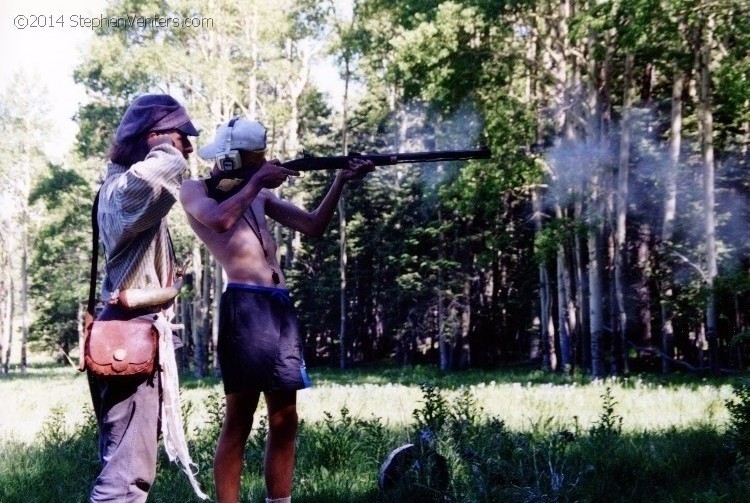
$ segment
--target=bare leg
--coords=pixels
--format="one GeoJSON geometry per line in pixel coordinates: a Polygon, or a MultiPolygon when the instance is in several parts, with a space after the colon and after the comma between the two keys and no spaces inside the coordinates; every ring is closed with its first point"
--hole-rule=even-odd
{"type": "Polygon", "coordinates": [[[253,415],[258,403],[260,392],[242,391],[226,395],[226,412],[214,460],[214,473],[217,502],[222,503],[237,503],[239,498],[239,491],[244,457],[245,445],[252,426],[253,415]]]}
{"type": "Polygon", "coordinates": [[[296,391],[289,392],[265,393],[268,410],[269,431],[266,445],[265,468],[265,479],[268,498],[272,499],[290,497],[291,492],[295,455],[295,442],[297,433],[298,419],[296,408],[296,391]]]}

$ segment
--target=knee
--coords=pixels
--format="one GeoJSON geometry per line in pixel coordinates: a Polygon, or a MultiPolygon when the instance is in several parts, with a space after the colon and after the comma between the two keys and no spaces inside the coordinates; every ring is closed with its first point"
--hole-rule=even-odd
{"type": "Polygon", "coordinates": [[[276,437],[293,437],[297,435],[298,421],[297,408],[291,407],[276,412],[269,417],[269,433],[276,437]]]}
{"type": "Polygon", "coordinates": [[[224,451],[228,451],[243,450],[252,427],[252,421],[243,422],[239,421],[225,421],[222,428],[217,447],[217,455],[224,453],[224,451]]]}

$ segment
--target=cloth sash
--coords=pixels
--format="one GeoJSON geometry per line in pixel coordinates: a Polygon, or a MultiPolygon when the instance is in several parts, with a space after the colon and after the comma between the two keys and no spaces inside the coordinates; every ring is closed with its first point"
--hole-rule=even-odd
{"type": "Polygon", "coordinates": [[[161,367],[160,375],[162,390],[162,407],[161,430],[165,449],[170,460],[178,463],[186,474],[197,496],[205,500],[210,498],[201,489],[195,475],[197,471],[197,464],[191,459],[184,433],[184,425],[179,400],[179,380],[172,336],[172,324],[164,314],[160,314],[155,317],[154,325],[159,333],[159,359],[161,367]]]}

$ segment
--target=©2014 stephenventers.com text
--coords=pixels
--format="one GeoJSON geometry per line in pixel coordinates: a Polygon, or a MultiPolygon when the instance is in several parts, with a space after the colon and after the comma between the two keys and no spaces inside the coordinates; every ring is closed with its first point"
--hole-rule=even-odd
{"type": "Polygon", "coordinates": [[[26,29],[82,28],[89,29],[110,28],[114,29],[133,28],[155,28],[160,29],[173,28],[202,28],[211,29],[215,27],[213,18],[196,16],[190,17],[125,15],[117,16],[88,16],[77,14],[64,15],[60,14],[19,14],[14,17],[14,27],[21,30],[26,29]]]}

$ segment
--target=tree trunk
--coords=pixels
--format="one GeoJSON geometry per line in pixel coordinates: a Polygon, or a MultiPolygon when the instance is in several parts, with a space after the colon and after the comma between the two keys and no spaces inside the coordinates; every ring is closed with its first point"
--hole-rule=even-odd
{"type": "MultiPolygon", "coordinates": [[[[447,371],[451,370],[451,354],[450,345],[448,339],[448,330],[446,326],[445,301],[445,292],[442,269],[438,269],[437,274],[437,293],[438,297],[437,306],[437,331],[439,351],[439,363],[441,371],[447,371]]],[[[445,237],[441,230],[439,234],[438,253],[438,257],[441,262],[444,260],[444,251],[445,237]]],[[[438,221],[438,227],[442,229],[443,222],[442,215],[442,210],[438,203],[437,215],[438,221]]]]}
{"type": "Polygon", "coordinates": [[[21,277],[22,287],[21,296],[22,318],[22,331],[21,352],[20,369],[22,374],[26,374],[28,366],[27,355],[27,350],[29,330],[29,316],[28,293],[28,209],[24,202],[24,208],[22,212],[22,234],[21,232],[22,246],[21,277]]]}
{"type": "MultiPolygon", "coordinates": [[[[184,355],[186,351],[184,348],[185,344],[185,336],[188,327],[183,296],[179,295],[175,298],[173,307],[174,311],[174,323],[181,324],[184,328],[178,331],[183,346],[179,348],[175,348],[175,358],[177,369],[180,374],[185,371],[184,360],[184,355]]],[[[186,275],[183,279],[183,288],[187,287],[188,280],[186,275]]],[[[81,328],[78,332],[82,332],[82,328],[83,320],[82,322],[83,313],[81,313],[81,320],[79,324],[81,328]]],[[[82,337],[79,337],[79,341],[82,341],[82,337]]]]}
{"type": "MultiPolygon", "coordinates": [[[[347,239],[345,202],[343,192],[338,202],[339,226],[340,264],[339,262],[340,280],[340,315],[339,332],[340,360],[339,365],[342,370],[348,368],[348,345],[346,328],[347,314],[347,297],[346,293],[347,283],[346,271],[347,259],[347,239]]],[[[349,60],[348,57],[345,61],[344,83],[342,128],[342,141],[343,155],[348,155],[348,97],[350,74],[349,60]]]]}
{"type": "Polygon", "coordinates": [[[10,361],[12,353],[13,333],[13,320],[15,312],[15,297],[14,284],[10,267],[10,260],[9,258],[8,279],[9,277],[8,289],[8,293],[6,300],[5,318],[3,321],[3,328],[7,336],[7,348],[5,354],[5,360],[3,364],[3,371],[6,376],[9,372],[10,361]]]}
{"type": "Polygon", "coordinates": [[[639,281],[638,290],[639,334],[638,345],[651,351],[653,345],[651,324],[653,316],[651,308],[652,255],[652,245],[653,241],[651,225],[644,223],[639,228],[638,259],[639,281]]]}
{"type": "Polygon", "coordinates": [[[671,261],[670,253],[672,245],[676,213],[677,191],[677,170],[680,160],[682,115],[682,96],[684,84],[684,75],[676,62],[674,68],[675,73],[672,88],[670,133],[669,144],[669,159],[665,183],[665,205],[660,247],[660,260],[663,270],[660,276],[664,278],[660,286],[661,332],[661,346],[663,355],[661,364],[662,372],[667,374],[670,370],[670,359],[673,353],[674,337],[674,329],[672,323],[674,315],[672,304],[673,289],[671,261]]]}
{"type": "Polygon", "coordinates": [[[197,240],[193,243],[193,258],[194,282],[192,309],[192,321],[191,326],[192,332],[194,376],[198,378],[204,377],[202,363],[205,359],[203,352],[203,324],[205,308],[202,303],[203,297],[203,283],[204,269],[202,255],[202,250],[197,240]]]}
{"type": "Polygon", "coordinates": [[[617,313],[617,322],[614,327],[613,342],[613,356],[615,373],[628,372],[626,339],[628,325],[625,296],[626,284],[627,250],[627,238],[626,234],[631,136],[632,88],[634,59],[632,53],[625,55],[624,91],[619,154],[616,198],[615,255],[615,293],[617,313]]]}
{"type": "Polygon", "coordinates": [[[204,263],[204,269],[202,281],[201,317],[200,334],[200,340],[202,345],[199,352],[201,357],[195,363],[200,366],[200,376],[204,377],[208,375],[209,367],[209,344],[211,337],[212,330],[211,325],[212,301],[213,265],[215,261],[206,248],[204,248],[206,257],[204,263]]]}
{"type": "MultiPolygon", "coordinates": [[[[571,336],[571,332],[575,329],[576,324],[575,317],[575,307],[572,298],[572,294],[571,277],[565,251],[567,239],[559,243],[556,256],[558,313],[558,328],[560,348],[560,354],[562,370],[565,374],[570,374],[573,368],[571,336]]],[[[565,217],[558,203],[556,206],[556,216],[559,221],[563,221],[565,217]]]]}
{"type": "Polygon", "coordinates": [[[604,284],[602,276],[603,270],[603,254],[602,231],[603,221],[600,217],[600,209],[598,177],[594,176],[591,187],[592,195],[590,202],[588,221],[589,226],[588,237],[588,265],[589,303],[590,343],[591,359],[591,370],[593,378],[603,378],[605,374],[604,369],[603,341],[604,331],[604,284]]]}
{"type": "Polygon", "coordinates": [[[211,339],[212,343],[211,347],[212,367],[214,377],[221,378],[221,370],[218,361],[219,318],[220,316],[220,298],[223,291],[223,270],[218,261],[214,260],[214,265],[213,290],[214,294],[212,297],[212,322],[211,339]]]}
{"type": "Polygon", "coordinates": [[[720,365],[719,361],[716,300],[714,289],[715,280],[718,274],[717,267],[715,225],[715,175],[713,137],[713,120],[711,98],[711,72],[714,20],[713,14],[709,12],[704,27],[703,42],[700,49],[700,99],[701,131],[705,216],[706,276],[706,286],[708,293],[706,312],[706,337],[708,342],[710,367],[714,373],[718,373],[720,365]]]}
{"type": "Polygon", "coordinates": [[[6,375],[8,372],[8,365],[6,357],[6,350],[10,349],[9,343],[10,337],[9,329],[10,325],[10,315],[12,307],[8,302],[12,294],[12,284],[10,256],[6,237],[0,231],[0,259],[2,259],[2,265],[0,275],[0,367],[6,375]]]}
{"type": "Polygon", "coordinates": [[[252,65],[248,81],[248,89],[247,93],[248,99],[248,110],[247,114],[250,119],[257,120],[258,116],[258,76],[259,48],[258,25],[259,21],[258,19],[257,4],[253,2],[251,8],[251,14],[246,22],[246,36],[247,44],[250,50],[252,65]]]}
{"type": "Polygon", "coordinates": [[[468,279],[464,281],[463,296],[465,303],[461,311],[461,323],[457,346],[457,357],[453,360],[458,362],[457,367],[462,370],[471,366],[471,341],[469,335],[472,322],[471,284],[471,280],[468,279]]]}
{"type": "MultiPolygon", "coordinates": [[[[592,370],[592,355],[591,350],[593,346],[591,336],[593,332],[591,326],[592,300],[593,296],[590,289],[591,265],[588,261],[589,253],[588,245],[592,244],[592,228],[585,231],[577,229],[575,233],[576,291],[580,303],[579,312],[580,316],[579,341],[581,368],[592,370]]],[[[607,92],[608,66],[609,58],[603,62],[599,62],[597,58],[589,57],[587,64],[587,78],[588,82],[586,103],[589,114],[585,123],[586,144],[594,151],[600,149],[603,142],[604,131],[607,124],[605,116],[607,92]]],[[[584,205],[584,195],[588,190],[588,180],[581,180],[577,190],[582,195],[574,200],[574,217],[576,222],[587,221],[592,224],[592,199],[588,198],[584,205]]],[[[598,31],[592,29],[587,36],[587,54],[594,54],[600,36],[598,31]]]]}
{"type": "Polygon", "coordinates": [[[340,360],[339,365],[342,370],[348,368],[348,343],[346,335],[347,303],[346,291],[347,283],[346,271],[347,257],[346,234],[346,215],[343,194],[338,203],[339,221],[340,245],[339,249],[340,255],[339,271],[340,281],[340,321],[339,332],[340,360]]]}
{"type": "MultiPolygon", "coordinates": [[[[557,357],[555,343],[555,330],[552,311],[552,301],[550,281],[548,267],[543,257],[538,265],[539,275],[540,324],[541,350],[542,348],[542,369],[546,371],[555,371],[557,368],[557,357]]],[[[537,234],[541,233],[543,229],[542,220],[543,211],[540,199],[540,189],[537,187],[532,190],[532,200],[534,211],[534,221],[537,234]]]]}
{"type": "MultiPolygon", "coordinates": [[[[596,378],[603,378],[605,374],[604,350],[605,312],[605,258],[606,218],[609,201],[605,198],[607,189],[600,173],[594,172],[588,182],[589,197],[587,210],[588,236],[587,248],[588,252],[589,308],[589,333],[591,357],[591,373],[596,378]]],[[[613,28],[604,33],[607,48],[603,63],[599,69],[598,122],[595,132],[595,148],[605,157],[610,150],[610,135],[612,119],[612,103],[611,94],[614,52],[614,40],[617,33],[613,28]]],[[[593,169],[597,171],[601,169],[600,163],[608,163],[607,159],[597,157],[594,161],[593,169]]]]}
{"type": "MultiPolygon", "coordinates": [[[[576,347],[579,348],[580,353],[578,361],[582,368],[591,368],[590,311],[590,299],[589,276],[587,272],[587,254],[582,233],[576,229],[574,240],[574,244],[576,281],[576,296],[580,303],[578,311],[578,327],[577,334],[579,335],[576,347]]],[[[579,198],[574,204],[574,213],[576,222],[581,222],[585,218],[583,212],[583,206],[579,198]]]]}
{"type": "Polygon", "coordinates": [[[312,52],[303,48],[297,47],[297,52],[301,60],[296,61],[292,49],[296,42],[292,40],[286,40],[286,57],[291,66],[300,68],[295,80],[291,75],[286,81],[285,80],[288,94],[289,118],[285,126],[284,144],[283,153],[287,158],[293,158],[297,156],[300,149],[299,127],[300,121],[299,99],[308,84],[310,67],[312,56],[312,52]]]}

